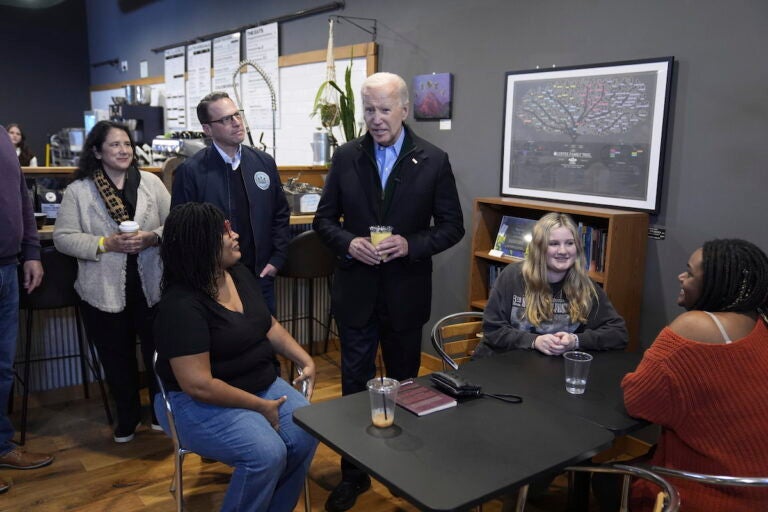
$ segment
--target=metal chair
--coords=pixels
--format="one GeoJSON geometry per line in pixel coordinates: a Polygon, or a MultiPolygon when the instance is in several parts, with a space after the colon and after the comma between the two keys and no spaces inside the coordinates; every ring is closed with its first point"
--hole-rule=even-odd
{"type": "Polygon", "coordinates": [[[667,477],[678,478],[716,486],[745,487],[768,487],[768,477],[752,477],[732,476],[704,474],[658,466],[640,466],[654,473],[667,477]]]}
{"type": "MultiPolygon", "coordinates": [[[[279,276],[292,279],[292,289],[291,334],[298,339],[298,320],[308,319],[309,327],[307,331],[308,351],[313,356],[314,329],[315,323],[319,323],[325,327],[325,338],[324,351],[327,351],[330,334],[332,315],[329,307],[327,318],[324,324],[314,317],[314,278],[327,278],[330,290],[330,280],[335,268],[335,257],[331,250],[321,242],[318,234],[313,230],[308,230],[297,235],[289,242],[285,263],[278,273],[279,276]],[[307,289],[306,316],[299,316],[299,293],[298,284],[301,279],[307,280],[307,289]]],[[[290,372],[293,374],[293,365],[290,372]]]]}
{"type": "MultiPolygon", "coordinates": [[[[643,467],[620,464],[607,464],[594,466],[568,466],[564,471],[571,472],[604,473],[624,475],[624,479],[622,491],[622,499],[619,512],[627,512],[628,508],[629,484],[631,478],[639,478],[647,480],[657,485],[661,489],[653,512],[678,512],[680,505],[680,498],[678,492],[668,481],[649,469],[643,467]]],[[[519,490],[516,512],[524,512],[527,497],[528,485],[519,490]]]]}
{"type": "Polygon", "coordinates": [[[86,399],[90,397],[86,369],[88,367],[98,383],[108,423],[112,424],[113,420],[104,384],[102,379],[99,360],[93,344],[88,339],[89,359],[86,355],[79,305],[80,299],[74,289],[74,285],[78,272],[76,259],[58,252],[53,246],[46,246],[41,249],[41,261],[45,274],[42,284],[30,294],[20,286],[19,308],[26,311],[26,323],[23,362],[24,366],[23,377],[16,375],[23,387],[22,404],[22,413],[20,433],[20,444],[25,445],[28,409],[30,366],[32,362],[66,358],[79,357],[82,383],[86,399]],[[73,307],[79,354],[58,356],[49,358],[31,359],[32,331],[33,319],[35,311],[73,307]]]}
{"type": "Polygon", "coordinates": [[[157,371],[157,365],[158,353],[155,351],[152,358],[153,369],[160,392],[163,400],[171,438],[174,446],[174,475],[169,490],[175,496],[177,512],[183,512],[184,508],[183,499],[183,487],[182,468],[185,455],[192,452],[187,449],[182,447],[179,438],[174,419],[173,410],[162,380],[157,371]]]}
{"type": "MultiPolygon", "coordinates": [[[[183,512],[184,508],[183,497],[183,485],[182,468],[185,455],[194,452],[181,446],[180,440],[176,427],[171,403],[161,378],[157,370],[158,353],[155,351],[152,359],[152,363],[159,390],[163,400],[171,437],[174,447],[174,473],[171,484],[168,491],[173,494],[176,502],[176,508],[177,512],[183,512]]],[[[304,502],[306,512],[311,512],[311,506],[309,477],[307,474],[304,484],[304,502]]],[[[308,391],[306,386],[302,386],[301,393],[308,399],[308,391]]]]}
{"type": "Polygon", "coordinates": [[[743,477],[715,475],[704,474],[674,469],[658,466],[647,466],[646,468],[651,471],[658,474],[695,481],[708,484],[727,486],[754,487],[768,487],[768,477],[743,477]]]}
{"type": "Polygon", "coordinates": [[[468,360],[472,352],[481,340],[483,313],[474,311],[455,313],[444,317],[437,321],[431,330],[431,341],[435,350],[442,360],[443,371],[449,368],[458,369],[459,365],[468,360]]]}

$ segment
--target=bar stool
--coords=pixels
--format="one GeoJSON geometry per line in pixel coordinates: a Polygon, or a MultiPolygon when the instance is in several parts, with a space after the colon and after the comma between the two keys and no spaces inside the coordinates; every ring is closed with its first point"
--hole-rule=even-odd
{"type": "Polygon", "coordinates": [[[291,289],[292,295],[291,327],[293,336],[297,337],[298,321],[305,319],[309,320],[308,339],[309,348],[308,352],[313,356],[314,326],[315,321],[325,327],[325,340],[324,351],[327,351],[332,315],[330,307],[325,325],[314,317],[314,279],[326,277],[329,289],[331,284],[331,277],[334,271],[335,257],[329,248],[322,243],[317,233],[313,230],[308,230],[297,235],[288,244],[286,262],[277,274],[293,280],[291,289]],[[299,317],[299,295],[298,284],[301,279],[307,280],[307,314],[299,317]]]}
{"type": "Polygon", "coordinates": [[[23,386],[22,411],[20,434],[20,444],[24,446],[26,434],[29,388],[30,363],[52,359],[79,357],[82,383],[86,399],[90,398],[86,370],[87,366],[98,382],[108,423],[112,424],[113,420],[100,370],[100,364],[94,347],[88,339],[90,361],[86,354],[82,332],[81,316],[78,305],[80,300],[74,289],[78,269],[75,259],[58,252],[52,245],[41,249],[41,261],[45,274],[41,285],[30,294],[20,286],[20,295],[19,308],[26,311],[25,348],[23,362],[24,366],[23,379],[16,373],[17,378],[23,386]],[[31,360],[32,322],[35,311],[74,307],[79,354],[31,360]]]}

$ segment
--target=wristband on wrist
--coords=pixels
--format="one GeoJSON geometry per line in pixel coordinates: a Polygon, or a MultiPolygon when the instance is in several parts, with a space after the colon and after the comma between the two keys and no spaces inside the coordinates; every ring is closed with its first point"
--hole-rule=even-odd
{"type": "Polygon", "coordinates": [[[535,345],[536,339],[535,337],[532,343],[530,348],[533,350],[537,349],[536,348],[535,345]]]}
{"type": "Polygon", "coordinates": [[[99,239],[98,244],[98,251],[99,253],[103,253],[107,252],[105,245],[104,246],[105,241],[105,237],[102,235],[99,239]]]}
{"type": "Polygon", "coordinates": [[[579,338],[577,334],[573,333],[574,338],[575,340],[574,349],[578,349],[580,346],[580,342],[579,338]]]}
{"type": "Polygon", "coordinates": [[[155,237],[154,245],[156,246],[160,246],[162,241],[162,239],[160,235],[156,233],[154,233],[155,237]]]}

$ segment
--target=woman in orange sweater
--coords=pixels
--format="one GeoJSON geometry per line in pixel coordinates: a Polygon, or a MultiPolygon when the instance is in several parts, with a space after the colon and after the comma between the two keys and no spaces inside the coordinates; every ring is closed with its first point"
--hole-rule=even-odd
{"type": "MultiPolygon", "coordinates": [[[[688,310],[663,329],[644,356],[636,371],[624,377],[622,384],[628,414],[661,425],[661,435],[650,464],[706,474],[741,476],[768,476],[768,320],[768,258],[761,249],[744,240],[713,240],[706,243],[691,255],[685,271],[678,276],[681,287],[677,302],[688,310]]],[[[680,492],[683,511],[726,511],[730,512],[768,510],[768,489],[712,486],[674,478],[670,481],[680,492]]],[[[632,488],[632,510],[651,510],[658,489],[640,480],[632,488]]]]}

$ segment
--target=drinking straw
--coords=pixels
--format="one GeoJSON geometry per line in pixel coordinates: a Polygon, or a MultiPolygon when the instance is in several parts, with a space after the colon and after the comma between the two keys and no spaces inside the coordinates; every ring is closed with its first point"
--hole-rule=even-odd
{"type": "MultiPolygon", "coordinates": [[[[378,361],[380,377],[380,381],[382,386],[382,392],[384,385],[384,367],[381,352],[379,352],[378,357],[378,361]]],[[[387,419],[387,412],[386,401],[383,391],[381,395],[382,396],[382,400],[385,422],[387,419]]]]}

